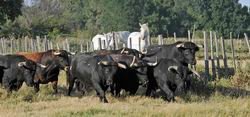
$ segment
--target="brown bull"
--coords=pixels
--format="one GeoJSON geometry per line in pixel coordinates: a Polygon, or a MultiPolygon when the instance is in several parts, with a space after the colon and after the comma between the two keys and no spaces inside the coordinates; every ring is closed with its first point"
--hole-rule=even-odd
{"type": "Polygon", "coordinates": [[[63,50],[47,50],[49,51],[41,52],[32,52],[34,53],[26,52],[19,52],[16,54],[21,55],[22,55],[28,59],[41,64],[45,65],[47,67],[44,69],[38,69],[36,72],[34,79],[35,84],[34,87],[36,92],[40,91],[39,90],[39,84],[46,84],[50,82],[52,82],[53,90],[54,88],[54,93],[57,93],[57,87],[59,71],[63,69],[64,69],[66,72],[69,65],[70,60],[69,59],[69,54],[67,51],[63,50]]]}

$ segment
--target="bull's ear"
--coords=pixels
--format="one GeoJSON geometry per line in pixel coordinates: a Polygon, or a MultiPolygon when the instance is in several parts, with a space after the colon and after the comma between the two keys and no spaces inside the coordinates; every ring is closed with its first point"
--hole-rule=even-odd
{"type": "Polygon", "coordinates": [[[141,25],[143,24],[139,23],[140,26],[143,26],[141,25]]]}
{"type": "Polygon", "coordinates": [[[204,48],[204,45],[202,44],[197,44],[196,48],[195,46],[195,51],[199,51],[199,48],[204,48]]]}
{"type": "Polygon", "coordinates": [[[168,71],[178,74],[178,66],[169,66],[168,69],[168,71]]]}

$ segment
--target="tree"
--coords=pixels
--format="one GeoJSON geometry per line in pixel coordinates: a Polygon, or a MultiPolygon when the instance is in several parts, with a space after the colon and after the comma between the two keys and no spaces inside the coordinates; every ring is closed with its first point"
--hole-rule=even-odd
{"type": "Polygon", "coordinates": [[[24,0],[4,0],[0,2],[0,25],[4,23],[5,23],[6,20],[9,19],[13,21],[17,16],[21,14],[21,9],[23,1],[24,0]]]}

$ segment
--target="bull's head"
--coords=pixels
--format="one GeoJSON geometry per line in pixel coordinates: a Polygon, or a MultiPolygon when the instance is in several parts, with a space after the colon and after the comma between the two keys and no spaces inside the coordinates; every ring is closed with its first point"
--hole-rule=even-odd
{"type": "Polygon", "coordinates": [[[36,70],[36,63],[32,61],[28,60],[27,61],[21,62],[20,62],[17,64],[18,66],[22,71],[24,79],[28,87],[29,86],[33,86],[34,82],[35,81],[33,81],[36,70]]]}
{"type": "Polygon", "coordinates": [[[55,63],[58,64],[60,68],[66,71],[67,71],[70,63],[69,54],[70,56],[69,52],[68,52],[64,50],[55,50],[54,52],[53,50],[53,55],[57,57],[54,58],[54,60],[58,62],[55,63]]]}
{"type": "Polygon", "coordinates": [[[180,42],[182,43],[178,43],[176,46],[178,49],[179,50],[182,52],[180,54],[183,56],[180,58],[184,58],[184,61],[183,62],[194,65],[196,64],[195,54],[197,50],[198,52],[199,48],[195,43],[189,42],[180,42]]]}

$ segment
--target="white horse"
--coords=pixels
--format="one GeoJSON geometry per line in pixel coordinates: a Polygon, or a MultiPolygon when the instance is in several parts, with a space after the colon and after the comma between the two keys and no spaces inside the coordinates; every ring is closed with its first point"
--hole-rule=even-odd
{"type": "Polygon", "coordinates": [[[146,24],[139,24],[141,28],[140,27],[140,32],[134,32],[129,35],[127,43],[127,47],[130,48],[135,49],[139,51],[144,52],[146,48],[150,43],[150,37],[149,30],[147,22],[146,24]]]}
{"type": "Polygon", "coordinates": [[[105,49],[109,49],[114,48],[114,39],[115,39],[119,42],[117,43],[123,42],[121,43],[127,44],[127,40],[130,33],[131,32],[125,31],[119,31],[117,32],[111,32],[101,35],[102,34],[97,34],[97,35],[93,37],[92,41],[93,45],[93,49],[96,50],[105,49]],[[101,39],[101,47],[100,49],[99,39],[101,39]]]}
{"type": "Polygon", "coordinates": [[[102,35],[103,34],[99,34],[95,35],[92,39],[93,49],[95,50],[106,49],[110,44],[111,37],[110,36],[106,34],[102,35]]]}

